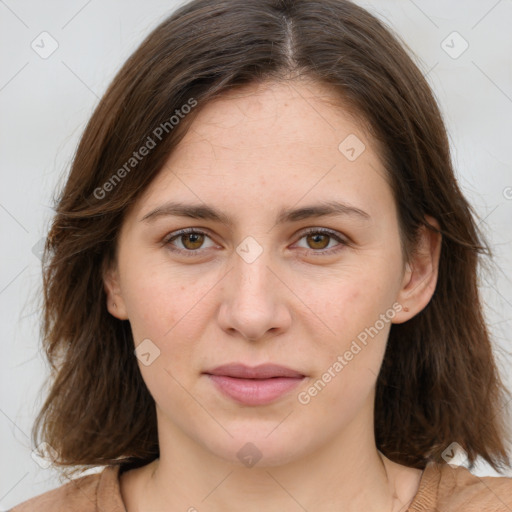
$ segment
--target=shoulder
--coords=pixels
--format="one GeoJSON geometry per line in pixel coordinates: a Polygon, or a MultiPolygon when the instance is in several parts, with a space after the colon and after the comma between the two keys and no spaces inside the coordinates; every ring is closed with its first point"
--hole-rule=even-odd
{"type": "Polygon", "coordinates": [[[442,466],[438,498],[440,505],[445,503],[455,510],[463,510],[466,512],[476,511],[503,512],[512,510],[512,478],[504,477],[479,477],[473,474],[467,469],[463,467],[453,467],[449,465],[442,466]]]}
{"type": "MultiPolygon", "coordinates": [[[[418,495],[419,501],[432,506],[432,510],[443,512],[510,512],[512,508],[512,478],[506,477],[480,477],[473,474],[466,468],[459,466],[453,466],[446,464],[429,465],[425,470],[418,495]]],[[[427,508],[410,508],[411,512],[417,510],[431,510],[427,508]]]]}
{"type": "Polygon", "coordinates": [[[119,488],[118,474],[119,466],[107,466],[100,473],[84,476],[74,479],[59,487],[29,499],[12,508],[9,512],[70,512],[95,512],[99,510],[103,512],[119,512],[124,511],[119,488]]]}

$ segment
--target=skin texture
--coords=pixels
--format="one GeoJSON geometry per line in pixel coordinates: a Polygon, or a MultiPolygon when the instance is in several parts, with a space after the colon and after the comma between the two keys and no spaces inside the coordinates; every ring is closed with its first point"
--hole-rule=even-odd
{"type": "Polygon", "coordinates": [[[422,472],[390,462],[376,448],[373,430],[373,413],[375,385],[391,324],[408,321],[428,304],[435,288],[441,237],[424,229],[415,257],[406,263],[402,258],[396,206],[374,143],[354,119],[334,105],[334,92],[316,83],[297,81],[246,86],[207,104],[157,177],[126,216],[121,232],[116,261],[104,276],[109,313],[130,322],[136,346],[148,338],[161,353],[149,366],[138,363],[144,380],[156,403],[161,457],[157,461],[121,476],[121,489],[129,512],[141,510],[224,510],[269,511],[400,510],[415,495],[422,472]],[[243,406],[222,395],[202,372],[233,361],[252,366],[270,362],[290,367],[307,376],[298,388],[268,405],[243,406]],[[394,308],[394,315],[378,332],[307,404],[299,403],[298,394],[308,390],[349,348],[358,335],[394,308]],[[297,208],[333,200],[347,203],[368,213],[370,220],[353,215],[315,217],[276,225],[277,214],[284,208],[297,208]],[[211,205],[230,217],[231,226],[218,221],[161,215],[140,219],[168,201],[211,205]],[[365,150],[352,162],[337,147],[351,133],[365,143],[365,150]],[[243,464],[236,453],[250,441],[262,457],[252,468],[243,464]],[[251,255],[259,247],[262,253],[249,264],[236,250],[246,237],[253,237],[251,255]],[[169,235],[190,226],[208,233],[204,238],[177,237],[169,242],[169,235]],[[327,228],[349,243],[342,245],[333,237],[304,234],[305,228],[327,228]],[[194,252],[190,257],[171,249],[194,252]]]}

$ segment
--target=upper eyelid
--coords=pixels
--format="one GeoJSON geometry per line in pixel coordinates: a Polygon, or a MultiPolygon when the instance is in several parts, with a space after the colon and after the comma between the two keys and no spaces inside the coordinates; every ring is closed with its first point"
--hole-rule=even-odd
{"type": "MultiPolygon", "coordinates": [[[[326,234],[336,239],[341,244],[349,244],[350,240],[347,236],[332,229],[323,227],[307,227],[309,228],[304,228],[297,233],[298,240],[311,233],[319,233],[326,234]]],[[[187,234],[192,233],[202,234],[207,236],[214,241],[212,236],[206,228],[190,227],[173,231],[164,237],[163,242],[165,244],[169,243],[174,239],[187,234]]],[[[187,252],[197,252],[201,251],[201,248],[194,250],[190,250],[187,252]]],[[[177,248],[177,250],[182,250],[184,249],[177,248]]]]}

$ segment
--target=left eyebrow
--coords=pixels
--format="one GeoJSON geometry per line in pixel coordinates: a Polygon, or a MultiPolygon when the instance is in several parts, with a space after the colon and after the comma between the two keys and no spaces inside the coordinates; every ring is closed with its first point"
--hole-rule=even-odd
{"type": "Polygon", "coordinates": [[[278,216],[277,220],[277,224],[282,224],[302,220],[313,217],[336,216],[345,216],[343,215],[358,217],[365,220],[371,220],[371,216],[366,212],[354,206],[335,201],[328,201],[317,205],[313,205],[295,209],[283,209],[278,216]]]}
{"type": "MultiPolygon", "coordinates": [[[[314,217],[339,216],[351,216],[366,220],[371,220],[371,216],[366,212],[358,208],[351,205],[335,201],[327,201],[319,204],[311,205],[295,209],[283,209],[278,213],[276,224],[282,224],[294,222],[314,217]]],[[[144,215],[139,221],[149,222],[163,216],[175,216],[214,221],[219,222],[228,226],[233,226],[234,222],[230,217],[214,207],[202,204],[188,204],[177,202],[167,202],[144,215]]]]}

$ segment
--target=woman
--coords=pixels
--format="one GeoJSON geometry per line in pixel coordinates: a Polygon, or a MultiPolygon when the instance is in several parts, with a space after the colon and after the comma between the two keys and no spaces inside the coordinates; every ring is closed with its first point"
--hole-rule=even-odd
{"type": "Polygon", "coordinates": [[[512,486],[509,478],[478,478],[455,462],[473,463],[479,455],[497,470],[510,464],[505,450],[504,389],[497,373],[477,287],[477,262],[486,249],[468,204],[455,181],[444,124],[429,86],[401,45],[373,15],[345,0],[291,1],[195,0],[184,6],[153,31],[121,69],[87,125],[60,200],[46,247],[44,344],[54,371],[52,387],[34,427],[34,443],[47,442],[55,464],[72,474],[77,467],[107,466],[100,474],[84,476],[13,508],[17,512],[33,510],[185,510],[432,511],[511,510],[512,486]]]}

